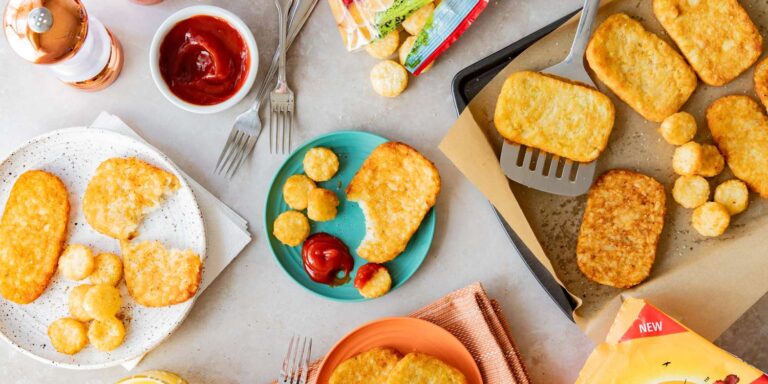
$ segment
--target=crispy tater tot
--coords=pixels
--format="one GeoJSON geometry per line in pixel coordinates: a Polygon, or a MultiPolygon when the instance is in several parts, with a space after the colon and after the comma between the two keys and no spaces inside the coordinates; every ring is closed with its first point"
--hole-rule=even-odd
{"type": "Polygon", "coordinates": [[[47,331],[51,343],[58,352],[70,355],[76,354],[86,346],[88,342],[86,327],[82,322],[72,318],[60,318],[51,323],[47,331]]]}
{"type": "Polygon", "coordinates": [[[316,147],[309,150],[305,155],[303,161],[303,167],[305,172],[308,177],[315,181],[320,182],[328,181],[338,172],[339,166],[339,160],[336,154],[331,149],[323,147],[316,147]]]}
{"type": "Polygon", "coordinates": [[[365,47],[365,50],[372,56],[379,59],[385,59],[390,57],[397,50],[400,43],[399,34],[399,30],[396,29],[391,31],[383,37],[372,42],[365,47]]]}
{"type": "Polygon", "coordinates": [[[703,157],[701,145],[695,142],[690,142],[676,148],[673,157],[672,165],[675,172],[680,175],[695,175],[700,169],[702,165],[703,157]]]}
{"type": "Polygon", "coordinates": [[[98,284],[90,288],[85,294],[83,302],[83,307],[87,314],[93,318],[99,320],[107,319],[116,315],[122,305],[122,299],[119,290],[112,285],[102,284],[98,284]]]}
{"type": "Polygon", "coordinates": [[[362,266],[358,269],[354,284],[355,286],[363,297],[371,299],[383,296],[390,291],[392,283],[391,276],[386,267],[380,264],[373,263],[369,263],[362,266]]]}
{"type": "Polygon", "coordinates": [[[287,205],[293,209],[298,210],[302,210],[307,208],[309,192],[317,186],[314,181],[305,175],[291,175],[286,181],[283,187],[283,197],[287,205]]]}
{"type": "Polygon", "coordinates": [[[730,223],[730,215],[726,207],[719,203],[715,202],[707,202],[694,210],[692,218],[692,224],[698,233],[706,237],[714,237],[722,235],[728,227],[730,223]]]}
{"type": "Polygon", "coordinates": [[[78,281],[86,278],[94,271],[94,258],[91,250],[86,246],[79,244],[72,244],[67,247],[59,258],[58,267],[62,274],[69,279],[78,281]]]}
{"type": "Polygon", "coordinates": [[[705,177],[713,177],[718,175],[723,171],[725,164],[724,158],[723,157],[716,146],[709,144],[702,144],[702,163],[700,168],[698,174],[705,177]]]}
{"type": "Polygon", "coordinates": [[[415,36],[419,34],[436,8],[433,3],[428,3],[417,10],[410,15],[403,21],[402,25],[405,30],[410,34],[415,36]]]}
{"type": "Polygon", "coordinates": [[[90,323],[87,334],[89,342],[98,349],[105,352],[112,351],[121,345],[125,338],[126,332],[125,327],[122,321],[114,317],[101,320],[96,320],[90,323]]]}
{"type": "Polygon", "coordinates": [[[337,214],[337,208],[340,203],[336,194],[329,190],[321,188],[317,188],[309,192],[309,197],[307,215],[312,221],[329,221],[334,219],[337,214]]]}
{"type": "Polygon", "coordinates": [[[281,242],[286,245],[293,247],[302,244],[309,234],[310,230],[309,222],[307,218],[303,213],[296,211],[287,211],[279,215],[275,220],[273,226],[273,235],[281,242]]]}
{"type": "Polygon", "coordinates": [[[673,188],[673,199],[682,206],[690,209],[698,207],[707,202],[709,198],[710,192],[709,184],[706,179],[701,176],[695,175],[697,176],[680,176],[675,182],[673,188]]]}
{"type": "Polygon", "coordinates": [[[92,316],[84,309],[83,304],[85,296],[88,291],[92,286],[91,284],[85,284],[73,288],[70,290],[67,303],[70,314],[76,319],[80,321],[87,321],[92,320],[92,316]]]}
{"type": "Polygon", "coordinates": [[[716,187],[715,192],[714,200],[724,206],[732,216],[740,213],[747,209],[749,202],[749,192],[747,186],[743,181],[736,179],[731,179],[722,183],[716,187]]]}
{"type": "Polygon", "coordinates": [[[695,118],[690,114],[686,112],[678,112],[669,116],[663,120],[659,128],[659,130],[663,138],[669,143],[675,145],[682,145],[692,140],[697,132],[697,124],[695,118]]]}
{"type": "Polygon", "coordinates": [[[89,277],[89,281],[93,284],[105,284],[115,286],[118,284],[122,277],[123,271],[123,266],[122,261],[119,256],[111,253],[103,253],[96,256],[95,261],[95,268],[93,272],[89,277]]]}
{"type": "Polygon", "coordinates": [[[372,70],[370,74],[370,80],[375,92],[382,96],[391,98],[400,95],[406,88],[408,84],[408,74],[405,68],[397,62],[390,60],[386,60],[377,64],[372,70]]]}

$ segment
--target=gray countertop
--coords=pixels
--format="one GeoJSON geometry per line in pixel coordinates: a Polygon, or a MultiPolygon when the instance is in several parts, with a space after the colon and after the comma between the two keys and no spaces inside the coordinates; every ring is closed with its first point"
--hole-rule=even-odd
{"type": "MultiPolygon", "coordinates": [[[[594,345],[564,316],[543,291],[513,249],[485,199],[437,149],[437,144],[456,118],[449,83],[457,71],[579,7],[581,0],[493,0],[471,29],[441,57],[430,72],[414,80],[402,97],[390,100],[379,97],[371,90],[367,74],[377,61],[363,52],[351,53],[344,51],[326,0],[322,0],[289,55],[289,78],[298,98],[298,128],[294,131],[297,143],[330,131],[349,129],[368,130],[415,146],[437,164],[443,179],[443,190],[438,203],[438,221],[434,244],[424,265],[405,286],[376,301],[351,304],[329,302],[311,295],[288,278],[273,259],[263,235],[263,201],[272,176],[283,158],[269,156],[265,138],[259,142],[254,157],[232,182],[210,174],[234,117],[245,107],[245,102],[223,113],[197,116],[170,105],[155,88],[148,69],[148,45],[156,28],[169,14],[182,7],[202,3],[218,5],[238,13],[252,28],[260,49],[262,72],[276,45],[275,9],[271,0],[236,1],[169,0],[154,6],[139,6],[126,0],[88,1],[89,11],[107,25],[121,40],[126,54],[125,68],[115,85],[98,93],[83,93],[60,83],[42,68],[32,66],[14,55],[3,38],[0,46],[0,154],[5,154],[32,137],[55,129],[89,124],[103,109],[119,116],[175,161],[183,169],[248,220],[255,240],[218,278],[202,296],[183,325],[143,361],[135,371],[160,368],[178,372],[193,383],[266,383],[275,377],[290,336],[296,332],[314,337],[317,359],[345,333],[362,323],[385,316],[403,315],[470,283],[481,280],[492,297],[501,302],[534,383],[571,383],[594,345]]],[[[111,383],[128,374],[122,367],[86,372],[54,368],[32,360],[3,342],[0,346],[0,377],[3,384],[56,383],[111,383]]],[[[764,298],[721,338],[720,345],[763,370],[768,370],[768,349],[763,347],[768,337],[768,299],[764,298]]]]}

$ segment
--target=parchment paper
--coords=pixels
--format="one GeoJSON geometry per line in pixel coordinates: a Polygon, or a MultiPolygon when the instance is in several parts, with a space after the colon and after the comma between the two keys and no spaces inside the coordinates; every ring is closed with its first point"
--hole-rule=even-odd
{"type": "MultiPolygon", "coordinates": [[[[611,97],[616,107],[616,119],[609,146],[599,159],[598,174],[613,168],[626,168],[652,176],[664,184],[668,195],[665,225],[658,249],[656,261],[649,279],[633,289],[620,290],[593,283],[581,274],[575,262],[576,242],[587,196],[569,198],[536,191],[507,180],[497,162],[502,139],[493,126],[493,114],[502,83],[512,73],[521,70],[539,70],[560,62],[567,54],[575,32],[576,18],[535,44],[512,62],[475,97],[440,144],[440,149],[476,187],[481,190],[540,261],[580,304],[574,314],[577,325],[597,343],[603,340],[624,297],[644,298],[710,340],[714,340],[732,324],[768,290],[768,202],[751,192],[749,210],[732,218],[731,226],[723,236],[711,239],[700,236],[690,225],[691,211],[676,204],[671,196],[671,187],[676,177],[670,164],[675,146],[667,144],[658,132],[658,124],[647,121],[621,101],[590,72],[599,89],[611,97]]],[[[725,87],[711,87],[701,84],[683,109],[696,117],[699,127],[695,140],[702,143],[712,143],[704,116],[706,107],[719,97],[731,94],[746,94],[754,97],[751,69],[725,87]]],[[[645,27],[674,45],[653,15],[650,0],[604,0],[596,25],[613,13],[624,12],[640,21],[645,27]]],[[[763,0],[741,0],[742,4],[759,27],[763,36],[767,36],[764,26],[768,26],[768,4],[763,0]]],[[[712,191],[721,182],[734,176],[727,170],[710,181],[712,191]]]]}

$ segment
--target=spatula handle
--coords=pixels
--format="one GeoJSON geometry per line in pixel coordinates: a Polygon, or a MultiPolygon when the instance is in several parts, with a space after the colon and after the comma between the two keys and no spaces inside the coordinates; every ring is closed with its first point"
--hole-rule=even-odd
{"type": "Polygon", "coordinates": [[[569,54],[565,61],[568,62],[583,60],[587,45],[592,34],[594,24],[601,0],[585,0],[580,19],[571,49],[569,54]]]}

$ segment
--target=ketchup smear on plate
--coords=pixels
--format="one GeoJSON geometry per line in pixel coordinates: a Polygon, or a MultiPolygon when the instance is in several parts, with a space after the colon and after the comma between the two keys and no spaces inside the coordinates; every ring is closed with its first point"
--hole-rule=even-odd
{"type": "Polygon", "coordinates": [[[321,232],[308,237],[304,243],[302,249],[302,257],[304,268],[311,279],[316,282],[333,286],[341,285],[350,280],[350,273],[354,266],[354,260],[349,251],[347,246],[338,238],[329,234],[321,232]],[[343,276],[338,276],[343,273],[343,276]]]}
{"type": "Polygon", "coordinates": [[[230,98],[239,91],[248,75],[250,65],[249,50],[243,38],[238,31],[224,20],[216,17],[203,15],[191,17],[176,24],[165,37],[160,48],[160,70],[163,78],[174,95],[187,102],[198,105],[212,105],[220,103],[230,98]]]}

